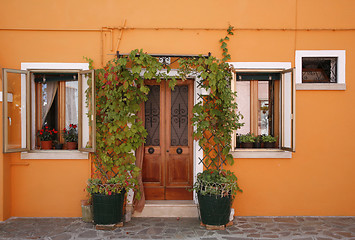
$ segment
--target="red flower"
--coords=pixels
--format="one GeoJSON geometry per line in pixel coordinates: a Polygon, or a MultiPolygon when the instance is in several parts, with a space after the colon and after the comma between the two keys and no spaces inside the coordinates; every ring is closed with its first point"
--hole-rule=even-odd
{"type": "Polygon", "coordinates": [[[69,127],[72,127],[72,124],[70,124],[69,127]]]}
{"type": "Polygon", "coordinates": [[[40,132],[40,135],[44,134],[42,133],[44,132],[40,132]]]}
{"type": "Polygon", "coordinates": [[[48,126],[45,126],[46,129],[48,129],[48,126]]]}
{"type": "Polygon", "coordinates": [[[111,195],[111,191],[108,191],[108,195],[111,195]]]}
{"type": "Polygon", "coordinates": [[[76,125],[71,126],[75,129],[76,127],[77,129],[77,125],[76,125]]]}

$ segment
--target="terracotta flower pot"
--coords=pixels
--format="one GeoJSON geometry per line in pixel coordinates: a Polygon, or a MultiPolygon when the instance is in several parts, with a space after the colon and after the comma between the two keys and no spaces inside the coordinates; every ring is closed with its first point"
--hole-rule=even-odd
{"type": "Polygon", "coordinates": [[[68,150],[72,150],[77,149],[77,142],[67,142],[66,145],[67,143],[67,148],[68,150]]]}
{"type": "Polygon", "coordinates": [[[41,149],[44,150],[52,149],[52,141],[43,141],[39,142],[41,143],[41,149]]]}

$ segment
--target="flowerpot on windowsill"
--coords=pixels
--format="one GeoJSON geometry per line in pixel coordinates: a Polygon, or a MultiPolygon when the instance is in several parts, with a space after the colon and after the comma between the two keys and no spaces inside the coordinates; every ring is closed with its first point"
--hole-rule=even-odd
{"type": "Polygon", "coordinates": [[[77,149],[77,142],[68,142],[67,141],[66,146],[68,150],[72,150],[77,149]]]}
{"type": "Polygon", "coordinates": [[[261,148],[261,142],[254,142],[254,148],[261,148]]]}
{"type": "Polygon", "coordinates": [[[42,151],[43,150],[47,150],[52,149],[52,141],[51,140],[49,141],[42,141],[40,142],[41,146],[42,151]]]}
{"type": "Polygon", "coordinates": [[[264,142],[264,148],[275,148],[275,142],[264,142]]]}
{"type": "Polygon", "coordinates": [[[241,145],[242,148],[253,148],[254,143],[252,142],[242,142],[241,145]]]}

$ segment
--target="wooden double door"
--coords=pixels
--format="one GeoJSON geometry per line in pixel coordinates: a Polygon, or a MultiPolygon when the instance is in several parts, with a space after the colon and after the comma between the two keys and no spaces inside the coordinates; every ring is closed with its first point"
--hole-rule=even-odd
{"type": "Polygon", "coordinates": [[[145,117],[144,121],[145,127],[148,133],[144,149],[144,154],[142,174],[144,187],[145,196],[147,200],[192,200],[192,192],[186,190],[192,187],[193,177],[193,145],[192,132],[193,130],[191,122],[193,102],[193,80],[188,80],[184,81],[178,80],[177,84],[172,91],[165,80],[160,83],[150,80],[145,83],[150,89],[144,108],[145,117]]]}

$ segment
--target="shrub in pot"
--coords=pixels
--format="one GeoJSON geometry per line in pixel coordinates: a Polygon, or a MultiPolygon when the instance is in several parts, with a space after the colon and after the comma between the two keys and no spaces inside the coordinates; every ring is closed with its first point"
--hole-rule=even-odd
{"type": "Polygon", "coordinates": [[[54,129],[51,130],[47,125],[44,125],[41,129],[37,131],[37,136],[38,136],[40,141],[41,149],[46,150],[52,149],[53,140],[55,136],[56,133],[57,135],[57,131],[54,129]]]}
{"type": "Polygon", "coordinates": [[[247,134],[241,135],[240,138],[241,146],[244,148],[253,148],[255,141],[255,136],[253,134],[249,133],[247,134]]]}
{"type": "Polygon", "coordinates": [[[64,128],[63,131],[63,137],[66,143],[66,148],[70,150],[78,149],[77,148],[78,138],[78,134],[77,125],[75,124],[70,124],[68,129],[64,128]]]}
{"type": "Polygon", "coordinates": [[[100,179],[93,178],[88,180],[88,184],[87,189],[88,193],[92,196],[93,216],[94,223],[99,224],[115,224],[123,221],[124,212],[123,205],[124,207],[125,193],[126,193],[125,189],[121,184],[121,180],[117,177],[108,180],[104,182],[100,179]]]}
{"type": "Polygon", "coordinates": [[[219,170],[206,170],[198,174],[196,183],[194,185],[194,189],[197,193],[200,208],[201,220],[203,224],[212,225],[226,225],[229,221],[232,202],[237,192],[241,190],[237,183],[237,178],[233,172],[221,169],[219,170]]]}
{"type": "Polygon", "coordinates": [[[265,135],[263,136],[262,137],[262,141],[264,145],[264,148],[275,148],[275,144],[277,140],[277,137],[274,137],[270,135],[265,135]]]}

